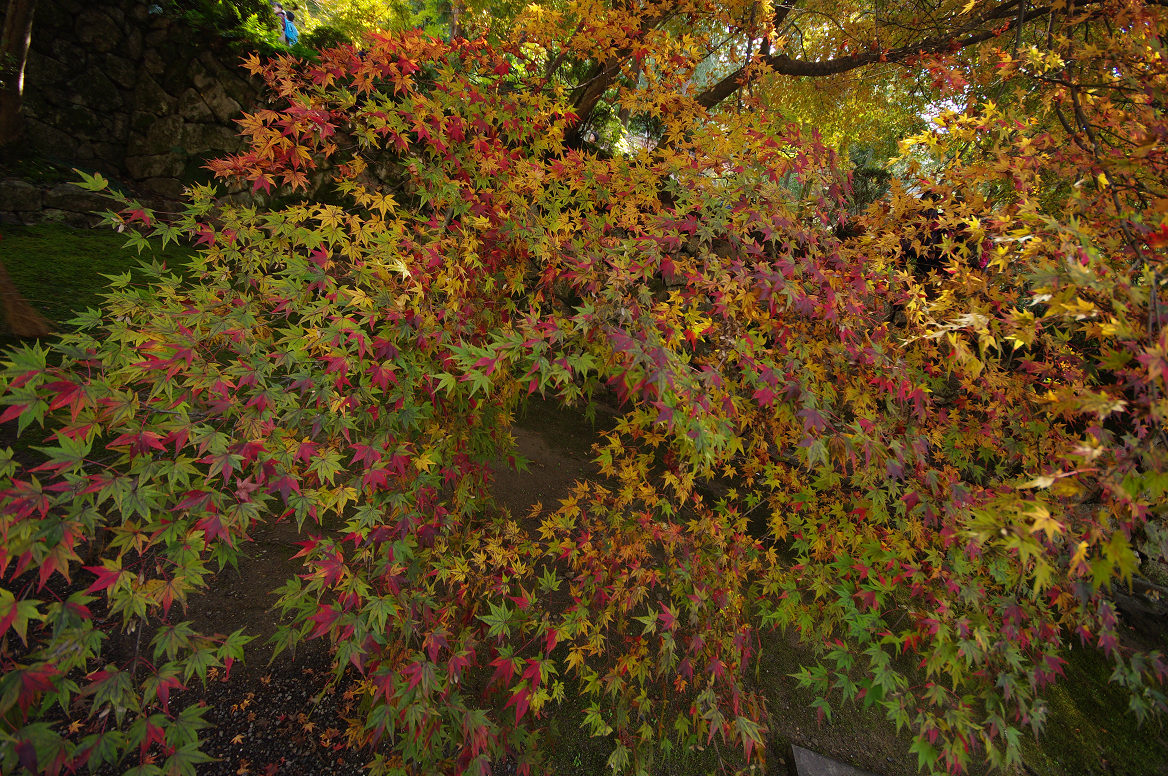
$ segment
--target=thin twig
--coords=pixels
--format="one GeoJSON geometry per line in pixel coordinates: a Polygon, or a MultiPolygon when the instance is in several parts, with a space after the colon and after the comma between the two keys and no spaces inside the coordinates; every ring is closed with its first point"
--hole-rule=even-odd
{"type": "Polygon", "coordinates": [[[1022,0],[1019,6],[1019,10],[1016,27],[1016,32],[1012,55],[1016,57],[1021,43],[1023,27],[1028,6],[1027,0],[1022,0]]]}
{"type": "MultiPolygon", "coordinates": [[[[1115,187],[1109,185],[1109,194],[1116,212],[1119,225],[1125,237],[1125,241],[1134,254],[1132,269],[1136,269],[1144,263],[1143,253],[1123,214],[1121,205],[1115,187]]],[[[1092,153],[1097,162],[1101,162],[1100,145],[1091,125],[1082,108],[1078,95],[1078,88],[1073,83],[1068,64],[1068,78],[1072,83],[1069,89],[1077,123],[1081,126],[1091,144],[1092,153]]]]}

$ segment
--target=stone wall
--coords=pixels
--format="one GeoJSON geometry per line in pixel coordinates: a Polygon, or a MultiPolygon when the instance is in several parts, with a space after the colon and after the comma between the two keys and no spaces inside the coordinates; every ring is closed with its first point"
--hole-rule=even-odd
{"type": "Polygon", "coordinates": [[[94,3],[77,0],[49,0],[38,5],[25,81],[25,143],[29,152],[50,160],[100,171],[149,195],[166,198],[180,197],[184,181],[207,177],[200,169],[206,160],[241,148],[234,119],[257,103],[258,88],[238,66],[241,54],[220,40],[198,38],[206,34],[167,14],[157,4],[135,0],[114,0],[94,3]]]}
{"type": "Polygon", "coordinates": [[[0,224],[21,224],[58,223],[75,227],[90,227],[99,223],[101,219],[96,213],[117,208],[116,202],[102,195],[88,191],[70,183],[38,184],[15,178],[1,178],[0,183],[0,224]]]}

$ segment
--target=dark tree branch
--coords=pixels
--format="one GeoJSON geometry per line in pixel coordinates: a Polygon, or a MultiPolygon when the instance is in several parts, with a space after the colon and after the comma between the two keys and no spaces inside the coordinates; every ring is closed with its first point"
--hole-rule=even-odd
{"type": "MultiPolygon", "coordinates": [[[[743,88],[750,80],[767,71],[782,75],[801,77],[823,77],[840,74],[881,62],[902,63],[917,56],[955,51],[991,40],[1013,30],[1017,39],[1023,25],[1041,18],[1052,17],[1052,5],[1035,7],[1027,0],[1007,0],[999,3],[988,4],[980,14],[965,19],[960,15],[949,17],[953,25],[950,30],[936,31],[940,24],[934,25],[934,34],[885,50],[874,50],[818,61],[771,52],[769,37],[755,60],[740,67],[698,95],[694,101],[708,109],[714,107],[743,88]],[[756,67],[757,63],[763,63],[767,69],[756,67]]],[[[579,119],[573,131],[575,142],[579,141],[578,133],[587,125],[594,109],[616,82],[633,53],[631,49],[620,49],[594,67],[588,79],[577,87],[573,107],[579,119]]],[[[772,26],[777,31],[798,8],[799,0],[791,0],[773,7],[772,26]]],[[[646,19],[637,36],[642,36],[666,17],[660,15],[646,19]]],[[[1097,4],[1102,0],[1086,0],[1076,4],[1078,9],[1097,4]]],[[[1168,5],[1168,0],[1147,0],[1151,5],[1168,5]]]]}
{"type": "MultiPolygon", "coordinates": [[[[573,102],[573,110],[579,118],[573,133],[577,133],[587,125],[592,113],[603,97],[616,81],[625,65],[633,54],[632,49],[621,49],[613,53],[609,59],[597,63],[587,79],[578,87],[578,93],[573,102]]],[[[791,0],[775,7],[772,16],[772,26],[777,29],[796,6],[799,0],[791,0]]],[[[645,20],[637,35],[638,39],[663,21],[665,15],[656,15],[645,20]]],[[[763,51],[769,53],[769,38],[763,51]]]]}
{"type": "MultiPolygon", "coordinates": [[[[577,87],[578,94],[573,102],[573,110],[579,118],[569,137],[569,143],[573,145],[579,142],[579,132],[588,124],[592,113],[604,95],[616,81],[625,65],[633,55],[633,50],[627,48],[615,51],[607,60],[597,63],[585,81],[577,87]]],[[[667,18],[667,14],[658,14],[645,19],[635,38],[639,39],[667,18]]]]}
{"type": "MultiPolygon", "coordinates": [[[[972,21],[954,28],[951,32],[932,36],[885,51],[871,51],[820,61],[797,59],[778,53],[759,58],[773,72],[781,75],[811,77],[821,77],[840,74],[879,62],[902,62],[918,55],[952,51],[974,45],[999,36],[1009,29],[1050,14],[1051,6],[1028,8],[1016,0],[996,6],[972,21]],[[1004,29],[995,23],[1007,22],[1009,26],[1004,29]]],[[[743,66],[724,78],[697,96],[696,101],[705,108],[712,108],[742,88],[751,76],[748,66],[743,66]]]]}

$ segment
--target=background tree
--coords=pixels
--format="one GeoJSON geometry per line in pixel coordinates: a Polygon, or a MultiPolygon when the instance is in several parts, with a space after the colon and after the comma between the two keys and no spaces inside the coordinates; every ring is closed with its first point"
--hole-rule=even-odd
{"type": "Polygon", "coordinates": [[[30,45],[36,0],[9,0],[5,12],[3,25],[0,29],[0,149],[15,141],[19,135],[25,66],[30,45]]]}

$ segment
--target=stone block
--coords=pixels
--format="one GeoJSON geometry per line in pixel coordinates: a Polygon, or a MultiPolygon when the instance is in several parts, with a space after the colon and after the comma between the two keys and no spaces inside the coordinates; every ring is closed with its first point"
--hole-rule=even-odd
{"type": "Polygon", "coordinates": [[[201,124],[189,123],[183,126],[180,138],[180,144],[187,153],[194,155],[206,154],[210,152],[226,152],[239,150],[243,142],[231,128],[217,124],[205,123],[201,124]]]}
{"type": "Polygon", "coordinates": [[[55,223],[77,228],[86,228],[96,225],[101,219],[91,215],[65,210],[46,208],[40,212],[34,222],[39,223],[55,223]]]}
{"type": "Polygon", "coordinates": [[[67,78],[71,72],[70,68],[60,60],[48,54],[30,50],[26,67],[26,82],[30,84],[56,84],[67,78]]]}
{"type": "Polygon", "coordinates": [[[260,92],[253,82],[236,73],[242,73],[242,70],[229,73],[225,72],[220,74],[220,82],[227,94],[234,100],[242,106],[254,106],[260,92]]]}
{"type": "Polygon", "coordinates": [[[792,745],[792,757],[788,759],[790,776],[876,776],[876,774],[844,764],[798,746],[792,745]]]}
{"type": "Polygon", "coordinates": [[[14,179],[0,180],[0,211],[17,212],[39,211],[43,205],[43,195],[40,188],[25,181],[14,179]]]}
{"type": "Polygon", "coordinates": [[[164,47],[167,42],[169,35],[168,25],[157,19],[152,24],[151,30],[144,35],[144,44],[149,49],[158,49],[164,47]]]}
{"type": "MultiPolygon", "coordinates": [[[[85,57],[84,52],[78,52],[75,41],[71,41],[67,36],[62,38],[54,38],[45,51],[46,55],[63,62],[76,62],[83,65],[85,57]]],[[[39,24],[39,17],[35,24],[39,24]]]]}
{"type": "Polygon", "coordinates": [[[176,102],[176,98],[166,92],[151,75],[143,73],[136,84],[133,100],[134,108],[157,115],[168,114],[176,102]]]}
{"type": "Polygon", "coordinates": [[[144,151],[146,155],[155,155],[169,153],[181,146],[181,135],[184,123],[180,115],[166,115],[158,118],[146,131],[144,151]]]}
{"type": "Polygon", "coordinates": [[[140,181],[141,188],[148,193],[163,197],[168,200],[172,200],[181,199],[184,195],[184,186],[180,181],[174,178],[166,177],[159,177],[140,181]]]}
{"type": "Polygon", "coordinates": [[[98,138],[95,142],[108,142],[124,144],[128,135],[129,125],[129,116],[123,111],[107,117],[106,122],[107,130],[105,136],[98,138]]]}
{"type": "Polygon", "coordinates": [[[207,91],[217,84],[215,76],[210,72],[200,63],[192,63],[190,71],[190,79],[195,88],[203,92],[207,91]]]}
{"type": "Polygon", "coordinates": [[[143,70],[153,76],[160,76],[165,72],[166,64],[159,51],[153,48],[147,48],[143,57],[143,70]]]}
{"type": "Polygon", "coordinates": [[[133,59],[113,56],[106,59],[105,72],[121,89],[133,90],[137,83],[139,75],[139,69],[133,59]]]}
{"type": "Polygon", "coordinates": [[[123,45],[121,52],[132,61],[137,61],[142,57],[143,51],[143,35],[140,29],[136,26],[132,26],[127,29],[123,45]]]}
{"type": "Polygon", "coordinates": [[[125,166],[128,173],[137,180],[176,176],[181,174],[184,168],[184,158],[176,154],[156,154],[158,155],[130,156],[125,159],[125,166]]]}
{"type": "Polygon", "coordinates": [[[122,28],[110,16],[93,7],[84,10],[77,16],[75,29],[78,42],[83,46],[90,50],[101,53],[113,50],[119,46],[122,38],[122,28]]]}
{"type": "Polygon", "coordinates": [[[239,116],[242,111],[242,105],[228,94],[220,81],[215,81],[206,89],[202,90],[202,99],[218,121],[231,127],[231,121],[239,116]]]}
{"type": "Polygon", "coordinates": [[[126,15],[119,4],[104,4],[101,9],[119,29],[124,28],[126,15]]]}
{"type": "Polygon", "coordinates": [[[172,41],[168,41],[167,59],[166,68],[161,82],[166,88],[171,89],[191,84],[197,88],[201,88],[199,74],[201,68],[189,46],[185,44],[176,44],[172,41]]]}
{"type": "Polygon", "coordinates": [[[87,71],[71,80],[65,87],[72,94],[75,102],[108,114],[122,107],[123,100],[121,91],[110,79],[100,72],[87,71]]]}
{"type": "MultiPolygon", "coordinates": [[[[80,5],[65,0],[47,4],[46,7],[37,8],[35,16],[35,24],[38,29],[44,32],[52,31],[56,36],[72,29],[73,19],[82,9],[80,5]]],[[[34,37],[40,32],[34,32],[34,37]]]]}
{"type": "Polygon", "coordinates": [[[94,159],[98,164],[97,166],[107,169],[117,170],[121,168],[124,160],[124,146],[117,144],[100,142],[92,144],[93,154],[94,159]]]}
{"type": "Polygon", "coordinates": [[[58,124],[54,121],[54,116],[40,116],[30,112],[26,117],[27,122],[25,135],[26,141],[29,147],[40,153],[55,157],[63,156],[61,152],[66,149],[71,151],[76,142],[73,138],[56,128],[58,124]]]}
{"type": "Polygon", "coordinates": [[[141,135],[144,143],[145,134],[153,124],[156,118],[156,114],[145,111],[136,111],[131,114],[129,127],[132,133],[141,135]]]}
{"type": "Polygon", "coordinates": [[[192,88],[187,88],[178,98],[178,112],[187,122],[204,122],[212,120],[214,115],[211,109],[205,101],[199,90],[192,88]]]}
{"type": "Polygon", "coordinates": [[[99,193],[89,191],[69,183],[54,185],[44,193],[43,205],[47,209],[56,209],[86,214],[101,210],[107,210],[115,205],[114,201],[99,193]]]}
{"type": "Polygon", "coordinates": [[[93,144],[87,141],[74,138],[74,144],[70,150],[70,158],[75,161],[90,163],[96,159],[96,155],[93,144]]]}
{"type": "Polygon", "coordinates": [[[86,106],[75,103],[63,107],[60,113],[58,126],[65,130],[71,137],[77,138],[82,137],[87,139],[101,136],[106,130],[102,115],[86,106]]]}

